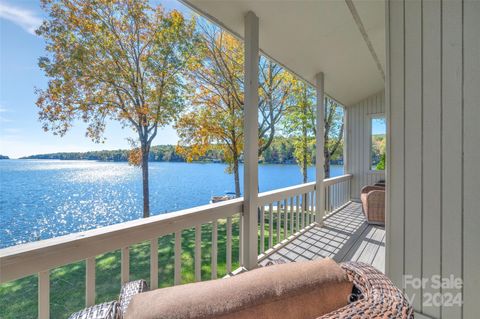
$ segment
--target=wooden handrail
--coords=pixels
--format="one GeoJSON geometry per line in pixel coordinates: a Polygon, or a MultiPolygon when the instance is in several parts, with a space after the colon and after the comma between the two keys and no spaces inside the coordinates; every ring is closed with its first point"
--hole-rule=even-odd
{"type": "Polygon", "coordinates": [[[6,282],[75,262],[145,241],[181,230],[194,227],[198,224],[202,224],[219,219],[226,218],[243,211],[243,197],[227,201],[206,205],[179,211],[126,222],[91,230],[5,248],[0,250],[0,283],[6,282]]]}
{"type": "Polygon", "coordinates": [[[259,195],[258,201],[259,205],[264,205],[273,202],[277,201],[282,200],[289,197],[294,196],[305,193],[315,190],[315,182],[308,182],[310,183],[301,184],[289,187],[274,190],[261,193],[259,195]]]}
{"type": "MultiPolygon", "coordinates": [[[[288,187],[265,192],[259,194],[259,200],[258,198],[259,205],[265,205],[269,203],[281,200],[285,198],[308,192],[315,190],[315,182],[311,182],[288,187]]],[[[340,176],[329,178],[324,180],[324,186],[326,187],[338,183],[352,179],[353,174],[345,174],[340,176]]]]}
{"type": "Polygon", "coordinates": [[[338,183],[349,180],[354,176],[351,174],[345,174],[343,175],[329,178],[324,180],[324,185],[325,187],[338,183]]]}

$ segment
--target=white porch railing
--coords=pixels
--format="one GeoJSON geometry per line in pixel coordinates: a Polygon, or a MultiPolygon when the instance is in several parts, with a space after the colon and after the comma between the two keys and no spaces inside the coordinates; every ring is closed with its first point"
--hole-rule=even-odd
{"type": "Polygon", "coordinates": [[[350,195],[351,183],[352,175],[348,174],[341,176],[330,178],[324,180],[325,192],[325,210],[326,214],[331,213],[338,209],[350,201],[350,195]]]}
{"type": "MultiPolygon", "coordinates": [[[[316,221],[316,209],[315,205],[316,201],[316,182],[311,182],[303,184],[267,192],[259,194],[258,222],[259,232],[259,250],[259,260],[261,260],[287,241],[291,240],[294,236],[316,221]]],[[[324,180],[325,196],[325,209],[324,216],[332,213],[340,208],[350,201],[350,182],[353,177],[349,173],[341,176],[330,178],[324,180]]]]}
{"type": "MultiPolygon", "coordinates": [[[[130,246],[146,241],[150,242],[150,252],[157,252],[157,254],[150,253],[150,285],[153,289],[158,287],[158,239],[163,236],[174,234],[174,284],[180,284],[182,280],[182,231],[194,228],[194,277],[196,281],[202,280],[201,272],[202,260],[202,225],[209,225],[211,232],[211,249],[210,253],[211,267],[211,278],[218,278],[218,226],[220,221],[225,227],[225,240],[221,242],[225,246],[225,269],[228,274],[232,272],[233,257],[243,265],[242,228],[243,198],[222,202],[132,221],[74,234],[11,247],[0,250],[0,284],[32,275],[38,274],[38,313],[40,318],[48,318],[50,303],[50,270],[62,266],[84,260],[86,265],[85,278],[85,296],[86,306],[94,305],[96,292],[96,256],[117,250],[121,250],[121,282],[127,282],[130,276],[130,246]],[[232,256],[232,244],[233,240],[239,247],[239,256],[232,256]],[[234,239],[232,235],[232,225],[238,222],[238,236],[234,239]]],[[[259,194],[259,259],[271,250],[315,222],[315,183],[313,182],[259,194]]],[[[350,174],[325,180],[326,214],[340,207],[349,201],[350,174]]]]}
{"type": "Polygon", "coordinates": [[[308,183],[267,192],[259,194],[259,255],[266,253],[276,245],[298,232],[315,221],[315,182],[308,183]]]}

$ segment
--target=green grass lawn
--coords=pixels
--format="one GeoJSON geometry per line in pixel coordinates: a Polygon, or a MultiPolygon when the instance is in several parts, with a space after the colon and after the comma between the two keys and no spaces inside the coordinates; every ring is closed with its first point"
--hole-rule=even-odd
{"type": "MultiPolygon", "coordinates": [[[[51,270],[50,279],[50,309],[52,318],[67,318],[72,313],[85,307],[85,262],[82,261],[51,270]]],[[[30,276],[0,285],[0,318],[4,319],[17,318],[37,318],[37,276],[30,276]]],[[[98,256],[96,260],[96,303],[117,299],[120,289],[121,254],[119,250],[98,256]]],[[[158,258],[159,262],[159,287],[165,287],[172,286],[174,281],[174,234],[159,238],[158,258]]],[[[130,280],[143,279],[150,283],[150,246],[148,241],[130,247],[130,280]]],[[[182,283],[194,282],[194,263],[195,231],[193,227],[182,232],[182,283]]],[[[204,224],[202,228],[202,280],[211,279],[211,224],[204,224]]],[[[218,220],[218,249],[217,260],[218,277],[226,276],[226,220],[218,220]]],[[[239,268],[239,219],[234,217],[232,221],[232,270],[239,268]]],[[[265,213],[265,250],[268,246],[269,235],[269,215],[265,213]]],[[[277,244],[277,222],[276,213],[273,213],[273,244],[277,244]]],[[[280,227],[280,240],[284,240],[283,215],[280,227]]],[[[288,219],[287,224],[290,228],[290,220],[288,219]]]]}

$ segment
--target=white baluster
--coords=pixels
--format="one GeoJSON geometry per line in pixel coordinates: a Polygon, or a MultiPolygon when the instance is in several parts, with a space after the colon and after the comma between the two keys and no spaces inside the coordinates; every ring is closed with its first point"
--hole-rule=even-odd
{"type": "Polygon", "coordinates": [[[290,207],[289,205],[290,213],[290,226],[291,234],[292,236],[295,232],[294,227],[294,211],[293,207],[294,205],[293,201],[293,197],[290,197],[290,207]]]}
{"type": "Polygon", "coordinates": [[[154,289],[158,288],[158,238],[154,238],[150,240],[150,289],[154,289]]]}
{"type": "Polygon", "coordinates": [[[227,235],[226,248],[226,269],[229,274],[232,270],[232,217],[227,217],[227,222],[226,227],[227,227],[226,231],[227,235]]]}
{"type": "Polygon", "coordinates": [[[123,247],[121,250],[121,283],[124,284],[128,282],[129,280],[130,273],[129,264],[130,260],[129,253],[129,247],[123,247]]]}
{"type": "Polygon", "coordinates": [[[211,259],[211,278],[216,280],[217,276],[217,255],[218,243],[217,245],[218,239],[217,241],[218,233],[218,223],[215,219],[212,223],[212,238],[211,259]]]}
{"type": "Polygon", "coordinates": [[[95,257],[91,257],[86,259],[86,288],[85,303],[86,307],[89,307],[95,304],[95,290],[96,282],[95,284],[96,276],[96,259],[95,257]]]}
{"type": "Polygon", "coordinates": [[[265,250],[264,243],[265,245],[264,235],[265,237],[264,231],[265,227],[264,222],[264,205],[262,204],[260,211],[260,249],[260,253],[263,253],[265,250]]]}
{"type": "Polygon", "coordinates": [[[301,228],[300,220],[300,216],[299,203],[299,195],[297,195],[295,201],[295,211],[297,220],[296,224],[296,229],[298,232],[301,228]]]}
{"type": "Polygon", "coordinates": [[[244,231],[243,233],[244,223],[244,218],[242,213],[241,212],[239,219],[239,260],[240,266],[244,266],[244,258],[243,241],[244,231]]]}
{"type": "Polygon", "coordinates": [[[280,201],[278,201],[277,204],[277,243],[281,242],[280,241],[280,231],[281,220],[280,205],[280,201]]]}
{"type": "Polygon", "coordinates": [[[38,315],[40,319],[50,319],[50,271],[48,270],[39,273],[38,276],[38,315]]]}
{"type": "Polygon", "coordinates": [[[272,208],[273,204],[271,202],[269,205],[269,231],[268,248],[271,249],[269,248],[273,247],[273,215],[272,208]]]}
{"type": "Polygon", "coordinates": [[[194,265],[195,271],[195,281],[201,281],[201,262],[202,258],[201,253],[201,232],[202,226],[200,225],[196,225],[195,228],[195,248],[194,259],[195,267],[194,265]]]}
{"type": "Polygon", "coordinates": [[[178,285],[181,284],[181,256],[182,252],[181,243],[182,231],[176,231],[175,234],[175,246],[174,253],[175,251],[174,262],[174,285],[178,285]]]}

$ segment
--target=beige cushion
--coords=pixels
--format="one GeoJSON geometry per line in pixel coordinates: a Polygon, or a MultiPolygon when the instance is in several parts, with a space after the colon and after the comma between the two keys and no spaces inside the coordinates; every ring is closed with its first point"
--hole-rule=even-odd
{"type": "Polygon", "coordinates": [[[283,264],[271,266],[254,270],[229,278],[189,284],[156,290],[136,295],[129,305],[125,318],[145,319],[162,318],[169,319],[194,318],[229,318],[236,319],[245,318],[288,319],[315,318],[346,305],[353,285],[348,279],[345,272],[331,258],[313,261],[283,264]]]}

